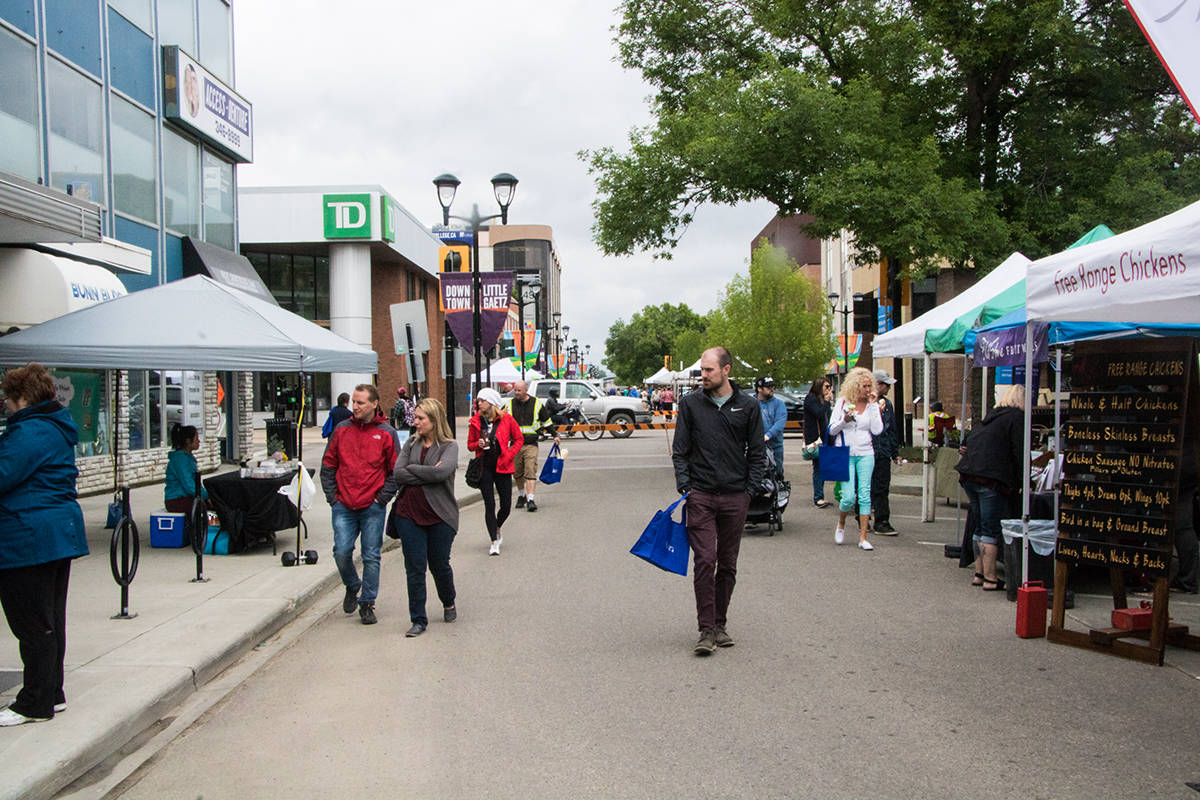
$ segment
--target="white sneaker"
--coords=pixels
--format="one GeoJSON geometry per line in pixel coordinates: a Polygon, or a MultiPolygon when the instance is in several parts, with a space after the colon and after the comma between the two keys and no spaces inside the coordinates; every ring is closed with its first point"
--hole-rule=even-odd
{"type": "Polygon", "coordinates": [[[0,727],[9,727],[28,723],[49,721],[49,718],[37,718],[26,716],[14,711],[10,708],[6,708],[0,711],[0,727]]]}
{"type": "Polygon", "coordinates": [[[499,548],[500,540],[492,540],[489,550],[489,555],[499,555],[500,551],[499,548]]]}
{"type": "Polygon", "coordinates": [[[845,533],[844,528],[840,526],[836,528],[834,538],[836,544],[839,545],[843,544],[844,540],[844,535],[845,533]]]}
{"type": "Polygon", "coordinates": [[[55,704],[53,709],[56,714],[64,712],[67,710],[67,706],[66,702],[62,702],[64,703],[55,704]]]}
{"type": "Polygon", "coordinates": [[[869,541],[863,540],[858,543],[859,548],[865,551],[870,551],[874,550],[873,544],[872,546],[869,541]]]}

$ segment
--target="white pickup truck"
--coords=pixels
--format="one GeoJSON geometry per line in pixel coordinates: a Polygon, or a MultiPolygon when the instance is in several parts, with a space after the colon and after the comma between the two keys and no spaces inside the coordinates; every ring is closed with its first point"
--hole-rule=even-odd
{"type": "MultiPolygon", "coordinates": [[[[542,379],[529,382],[529,393],[543,400],[549,398],[552,389],[557,389],[559,402],[566,403],[581,403],[583,414],[590,419],[596,417],[608,424],[650,423],[653,419],[644,401],[638,398],[606,395],[595,385],[583,380],[573,379],[558,380],[552,379],[542,379]]],[[[615,438],[626,438],[631,435],[631,431],[608,432],[615,438]]]]}

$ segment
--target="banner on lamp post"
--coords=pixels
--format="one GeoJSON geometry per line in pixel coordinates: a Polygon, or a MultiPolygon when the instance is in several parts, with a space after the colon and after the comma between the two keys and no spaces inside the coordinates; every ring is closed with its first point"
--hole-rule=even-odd
{"type": "MultiPolygon", "coordinates": [[[[460,345],[470,353],[474,354],[473,332],[472,273],[443,273],[439,275],[441,307],[453,335],[460,345]]],[[[507,319],[514,276],[512,271],[486,272],[480,274],[482,299],[480,313],[481,347],[485,352],[491,349],[499,339],[507,319]]]]}

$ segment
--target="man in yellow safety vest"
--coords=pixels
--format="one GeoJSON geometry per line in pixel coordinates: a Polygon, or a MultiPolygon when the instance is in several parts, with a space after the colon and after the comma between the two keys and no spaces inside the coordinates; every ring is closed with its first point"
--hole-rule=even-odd
{"type": "MultiPolygon", "coordinates": [[[[528,384],[524,381],[516,381],[513,386],[513,396],[507,404],[509,412],[520,427],[524,442],[514,461],[514,482],[518,488],[517,508],[525,507],[529,512],[536,512],[535,490],[538,477],[537,465],[539,452],[538,439],[540,430],[550,425],[550,412],[538,398],[528,394],[528,384]]],[[[553,440],[557,446],[561,441],[556,433],[553,440]]]]}

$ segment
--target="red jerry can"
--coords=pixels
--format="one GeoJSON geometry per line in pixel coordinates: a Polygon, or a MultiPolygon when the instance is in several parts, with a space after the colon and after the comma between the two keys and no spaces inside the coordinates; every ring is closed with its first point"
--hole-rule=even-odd
{"type": "Polygon", "coordinates": [[[1048,593],[1041,581],[1028,581],[1018,588],[1017,597],[1016,636],[1023,638],[1042,638],[1045,634],[1048,593]]]}

